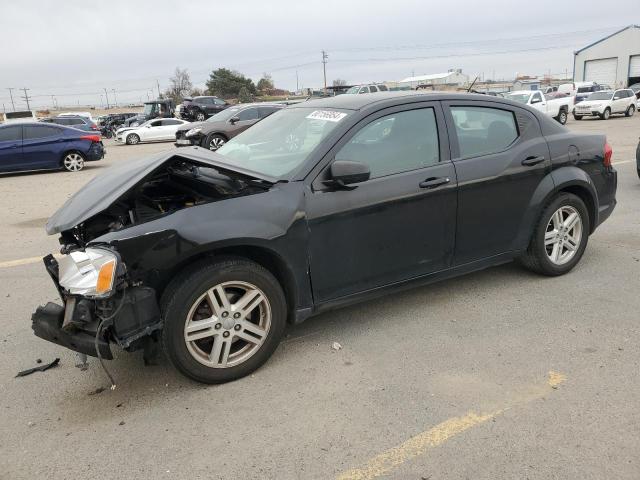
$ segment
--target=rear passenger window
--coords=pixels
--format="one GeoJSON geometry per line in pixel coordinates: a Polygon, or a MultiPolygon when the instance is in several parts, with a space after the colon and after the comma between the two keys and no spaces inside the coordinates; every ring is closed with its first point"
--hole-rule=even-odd
{"type": "Polygon", "coordinates": [[[371,178],[375,178],[426,167],[436,164],[439,160],[439,144],[435,114],[432,108],[424,108],[409,111],[399,112],[376,119],[359,130],[353,137],[336,155],[335,160],[347,160],[360,162],[368,165],[371,172],[371,178]]]}
{"type": "Polygon", "coordinates": [[[459,146],[459,158],[463,159],[483,155],[501,152],[508,148],[518,138],[518,131],[514,115],[511,111],[485,107],[450,107],[453,118],[459,146]]]}
{"type": "Polygon", "coordinates": [[[36,139],[59,136],[60,131],[58,128],[54,127],[33,125],[24,126],[23,137],[24,140],[32,139],[36,139]]]}

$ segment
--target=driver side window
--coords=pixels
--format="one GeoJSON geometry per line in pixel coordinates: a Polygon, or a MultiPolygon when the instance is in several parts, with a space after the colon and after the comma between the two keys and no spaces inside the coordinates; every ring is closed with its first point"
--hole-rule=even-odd
{"type": "Polygon", "coordinates": [[[423,108],[414,110],[399,112],[378,118],[361,128],[352,138],[335,156],[335,160],[344,160],[355,161],[368,165],[371,172],[370,178],[375,178],[427,167],[439,162],[439,142],[435,114],[433,108],[423,108]]]}

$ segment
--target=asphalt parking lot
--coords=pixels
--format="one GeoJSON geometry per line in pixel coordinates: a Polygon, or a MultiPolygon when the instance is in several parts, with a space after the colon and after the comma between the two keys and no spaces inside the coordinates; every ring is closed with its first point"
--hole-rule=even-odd
{"type": "Polygon", "coordinates": [[[569,121],[569,129],[605,132],[614,150],[613,161],[619,173],[618,205],[611,218],[591,237],[584,258],[570,274],[559,278],[542,278],[511,264],[321,315],[291,329],[272,359],[253,375],[230,384],[206,387],[183,378],[164,359],[158,367],[144,367],[141,354],[122,354],[109,365],[119,387],[95,393],[109,384],[96,359],[90,359],[87,371],[77,369],[73,353],[34,337],[29,318],[36,306],[58,298],[39,258],[58,249],[57,238],[46,236],[43,227],[48,216],[82,185],[109,166],[173,147],[171,143],[121,146],[107,140],[107,160],[89,164],[82,172],[23,174],[0,177],[0,322],[0,479],[42,478],[339,479],[625,479],[640,479],[640,215],[640,180],[636,174],[635,150],[640,134],[640,117],[599,120],[569,121]],[[61,357],[60,367],[16,379],[16,372],[61,357]],[[332,342],[339,342],[343,349],[333,350],[332,342]]]}

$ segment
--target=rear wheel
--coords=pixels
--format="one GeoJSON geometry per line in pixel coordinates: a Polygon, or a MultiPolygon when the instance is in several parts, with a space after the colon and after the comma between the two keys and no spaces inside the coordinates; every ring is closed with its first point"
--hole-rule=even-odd
{"type": "Polygon", "coordinates": [[[84,157],[81,153],[77,152],[69,152],[63,157],[62,164],[64,169],[70,172],[76,172],[82,170],[84,167],[84,157]]]}
{"type": "Polygon", "coordinates": [[[521,258],[521,263],[527,268],[543,275],[556,276],[569,272],[580,260],[587,245],[590,228],[588,211],[583,201],[575,195],[568,193],[561,193],[550,202],[542,213],[534,231],[530,244],[526,252],[521,258]]]}
{"type": "Polygon", "coordinates": [[[568,115],[566,111],[564,110],[560,110],[560,111],[557,117],[556,117],[558,122],[562,125],[565,125],[567,121],[568,117],[568,115]]]}
{"type": "Polygon", "coordinates": [[[163,295],[162,310],[165,323],[163,333],[163,344],[166,355],[180,372],[197,381],[205,383],[222,383],[246,376],[264,364],[277,348],[286,324],[286,301],[280,284],[271,273],[259,265],[245,259],[228,259],[186,270],[171,283],[163,295]]]}
{"type": "Polygon", "coordinates": [[[139,143],[140,141],[140,137],[136,134],[128,134],[126,138],[126,144],[131,145],[135,145],[139,143]]]}
{"type": "Polygon", "coordinates": [[[625,116],[630,117],[635,113],[635,107],[634,105],[630,105],[626,111],[625,114],[625,116]]]}
{"type": "Polygon", "coordinates": [[[601,113],[600,118],[604,120],[608,120],[610,117],[611,112],[609,108],[606,108],[602,114],[601,113]]]}

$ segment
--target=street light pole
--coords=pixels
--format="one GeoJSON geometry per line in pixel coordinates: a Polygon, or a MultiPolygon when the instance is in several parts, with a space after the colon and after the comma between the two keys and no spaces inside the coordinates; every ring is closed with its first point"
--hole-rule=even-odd
{"type": "Polygon", "coordinates": [[[325,97],[327,94],[327,89],[326,70],[326,65],[328,56],[326,52],[322,49],[322,61],[323,65],[324,85],[324,91],[325,97]]]}

